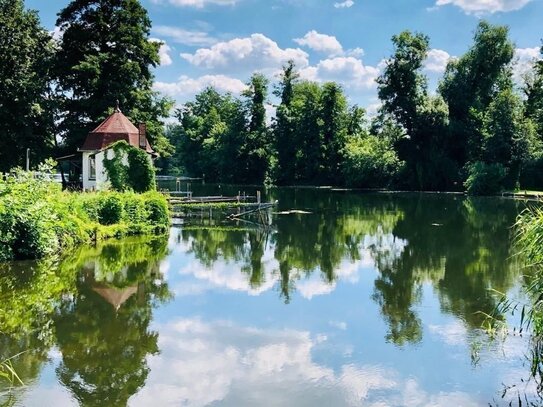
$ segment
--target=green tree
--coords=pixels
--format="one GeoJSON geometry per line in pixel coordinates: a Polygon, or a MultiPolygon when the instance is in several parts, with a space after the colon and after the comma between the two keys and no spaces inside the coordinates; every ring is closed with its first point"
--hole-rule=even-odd
{"type": "Polygon", "coordinates": [[[0,172],[6,172],[14,166],[24,166],[27,147],[31,150],[32,162],[40,162],[49,154],[54,143],[52,128],[51,109],[50,101],[48,101],[50,65],[53,52],[53,43],[49,33],[42,28],[36,11],[25,10],[23,0],[0,0],[0,122],[2,126],[2,136],[0,140],[0,172]]]}
{"type": "Polygon", "coordinates": [[[496,95],[493,101],[489,105],[483,119],[482,133],[483,137],[482,150],[482,157],[486,163],[500,164],[509,169],[505,187],[512,188],[518,185],[522,165],[531,159],[537,144],[536,140],[535,129],[531,120],[525,118],[523,106],[521,99],[513,90],[512,83],[496,95]]]}
{"type": "Polygon", "coordinates": [[[325,83],[322,90],[321,105],[322,135],[322,146],[323,154],[322,158],[323,170],[321,177],[322,182],[340,183],[341,168],[343,147],[347,139],[347,130],[348,120],[347,101],[342,89],[339,85],[333,82],[325,83]]]}
{"type": "Polygon", "coordinates": [[[322,146],[321,122],[320,118],[322,90],[320,86],[315,82],[303,81],[295,84],[293,88],[293,98],[290,109],[291,114],[292,134],[292,139],[290,148],[293,150],[295,159],[290,163],[294,182],[299,183],[317,183],[322,170],[323,161],[322,146]]]}
{"type": "Polygon", "coordinates": [[[59,109],[65,113],[62,121],[61,130],[66,148],[73,150],[80,147],[87,133],[102,120],[106,117],[115,100],[119,100],[122,108],[133,122],[146,122],[149,141],[157,152],[164,155],[171,153],[171,147],[164,135],[164,127],[161,119],[168,116],[172,102],[152,90],[153,77],[152,69],[159,64],[159,43],[148,40],[152,22],[138,0],[73,0],[59,13],[57,23],[63,33],[55,63],[56,79],[62,98],[59,109]]]}
{"type": "MultiPolygon", "coordinates": [[[[525,104],[525,108],[526,116],[534,121],[540,139],[543,140],[543,60],[539,60],[535,62],[533,72],[529,78],[524,89],[526,97],[525,104]]],[[[540,52],[543,57],[543,47],[542,45],[540,52]]]]}
{"type": "Polygon", "coordinates": [[[267,95],[268,81],[264,75],[256,73],[252,76],[247,89],[243,94],[247,100],[247,106],[248,116],[247,121],[249,124],[247,133],[244,142],[239,148],[241,151],[241,160],[245,161],[246,168],[244,176],[241,181],[252,183],[263,183],[268,172],[271,143],[270,142],[270,133],[266,123],[266,111],[265,106],[267,95]]]}
{"type": "Polygon", "coordinates": [[[279,184],[287,184],[293,182],[295,175],[295,169],[296,147],[294,139],[295,133],[291,108],[291,105],[294,98],[294,86],[298,78],[298,74],[295,65],[293,61],[289,61],[283,68],[279,85],[277,87],[274,94],[281,99],[280,105],[278,106],[274,126],[274,132],[275,148],[277,152],[277,165],[275,178],[279,184]]]}
{"type": "Polygon", "coordinates": [[[179,121],[179,127],[175,130],[176,144],[178,148],[178,162],[182,164],[189,175],[196,176],[204,176],[206,180],[228,182],[238,181],[247,175],[246,161],[241,158],[241,153],[247,151],[244,146],[248,127],[245,107],[241,101],[234,98],[230,94],[222,95],[214,88],[208,87],[196,96],[194,101],[186,103],[184,107],[178,110],[176,114],[179,121]]]}
{"type": "Polygon", "coordinates": [[[514,44],[508,39],[508,28],[504,26],[494,26],[485,21],[480,21],[474,36],[474,43],[467,53],[460,57],[449,62],[443,79],[439,86],[439,91],[448,105],[450,120],[450,141],[447,147],[449,155],[461,166],[465,165],[467,161],[476,161],[481,158],[482,142],[482,118],[487,108],[500,90],[500,82],[506,80],[510,74],[510,69],[509,65],[513,58],[514,52],[514,44]]]}
{"type": "Polygon", "coordinates": [[[413,34],[407,30],[398,35],[393,36],[392,40],[395,48],[393,56],[387,61],[387,65],[382,75],[377,79],[379,96],[383,103],[382,111],[396,122],[403,130],[405,136],[396,141],[395,146],[398,152],[399,158],[405,161],[407,167],[408,185],[421,189],[443,189],[449,187],[454,180],[456,171],[453,164],[449,160],[443,148],[447,141],[443,139],[448,121],[448,114],[447,107],[440,97],[432,97],[428,95],[426,76],[422,74],[422,68],[429,49],[429,40],[427,36],[419,33],[413,34]]]}

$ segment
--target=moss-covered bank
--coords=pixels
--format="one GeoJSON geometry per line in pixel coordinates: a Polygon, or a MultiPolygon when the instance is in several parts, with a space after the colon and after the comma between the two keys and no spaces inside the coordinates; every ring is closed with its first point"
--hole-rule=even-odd
{"type": "Polygon", "coordinates": [[[169,214],[167,200],[159,192],[149,192],[142,194],[130,192],[112,192],[76,193],[62,191],[60,185],[45,178],[34,178],[29,173],[19,172],[0,181],[0,261],[44,258],[83,243],[90,243],[108,238],[134,235],[166,233],[169,225],[169,214]]]}

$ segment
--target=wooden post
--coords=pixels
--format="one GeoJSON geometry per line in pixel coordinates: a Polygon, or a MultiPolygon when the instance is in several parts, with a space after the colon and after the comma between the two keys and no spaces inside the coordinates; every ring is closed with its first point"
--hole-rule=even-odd
{"type": "Polygon", "coordinates": [[[259,191],[257,191],[257,203],[260,204],[261,202],[261,192],[259,191]]]}

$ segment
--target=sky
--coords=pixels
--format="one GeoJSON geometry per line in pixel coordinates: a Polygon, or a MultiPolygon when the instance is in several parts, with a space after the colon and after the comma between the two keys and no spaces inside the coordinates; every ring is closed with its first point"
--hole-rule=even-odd
{"type": "MultiPolygon", "coordinates": [[[[302,78],[323,82],[332,80],[340,83],[345,90],[350,102],[367,108],[370,113],[379,107],[375,79],[383,69],[385,60],[393,51],[391,37],[405,29],[429,35],[431,51],[425,65],[425,73],[429,76],[430,88],[434,90],[449,58],[462,55],[470,46],[479,19],[509,26],[511,39],[515,42],[517,50],[515,71],[518,78],[527,70],[534,58],[538,58],[543,36],[543,0],[189,0],[141,0],[153,23],[151,37],[164,43],[161,49],[161,66],[155,70],[155,89],[173,98],[180,105],[211,84],[221,91],[240,93],[253,72],[258,71],[268,76],[272,83],[276,82],[282,65],[290,58],[296,62],[302,78]]],[[[68,4],[68,0],[26,0],[27,7],[38,10],[43,24],[49,30],[54,31],[57,12],[68,4]]]]}

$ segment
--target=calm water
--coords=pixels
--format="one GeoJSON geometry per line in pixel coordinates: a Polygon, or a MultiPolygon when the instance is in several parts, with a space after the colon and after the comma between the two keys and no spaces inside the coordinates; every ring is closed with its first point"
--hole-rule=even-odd
{"type": "Polygon", "coordinates": [[[256,217],[247,222],[225,222],[221,214],[197,213],[163,239],[126,239],[76,251],[57,265],[49,262],[0,264],[0,360],[24,351],[12,363],[26,386],[7,391],[5,382],[0,382],[0,406],[200,406],[209,405],[242,406],[484,406],[491,402],[501,404],[503,385],[518,384],[529,372],[524,364],[525,339],[510,335],[504,340],[490,341],[480,329],[483,318],[479,311],[490,313],[497,304],[491,288],[518,297],[522,272],[512,259],[511,226],[524,204],[502,199],[468,199],[456,196],[405,194],[367,194],[292,189],[271,191],[266,199],[280,201],[275,213],[294,209],[310,213],[273,214],[264,227],[256,217]]]}

